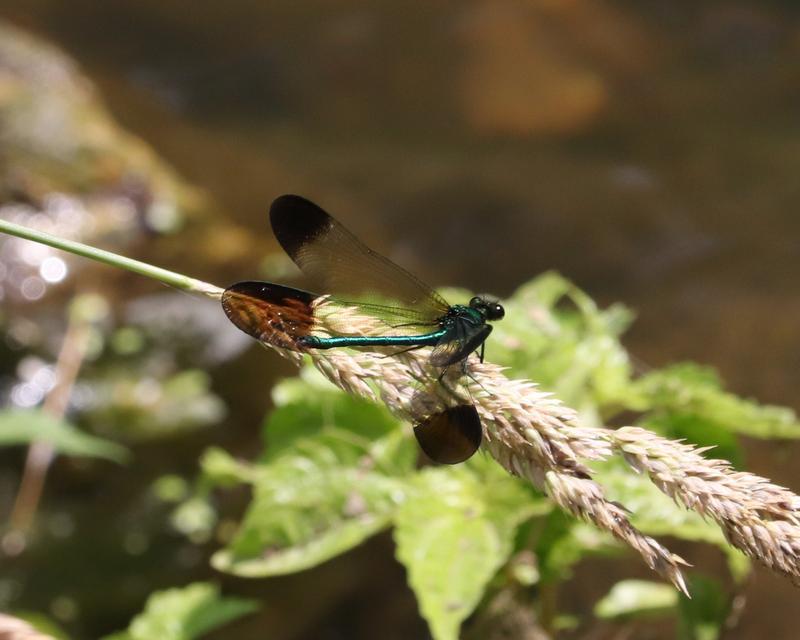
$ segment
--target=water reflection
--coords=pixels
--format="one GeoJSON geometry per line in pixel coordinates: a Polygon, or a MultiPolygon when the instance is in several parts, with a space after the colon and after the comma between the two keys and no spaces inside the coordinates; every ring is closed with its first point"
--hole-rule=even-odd
{"type": "Polygon", "coordinates": [[[68,275],[68,269],[66,263],[62,258],[54,256],[50,256],[41,261],[39,273],[46,282],[52,284],[60,282],[68,275]]]}
{"type": "MultiPolygon", "coordinates": [[[[125,197],[113,197],[102,203],[94,203],[90,206],[78,199],[64,194],[50,193],[43,201],[40,208],[28,204],[12,203],[0,204],[0,217],[15,223],[64,238],[82,241],[98,241],[104,233],[111,231],[115,235],[133,232],[136,226],[135,209],[131,201],[125,197]]],[[[3,298],[34,302],[43,298],[49,287],[67,279],[73,264],[84,266],[86,261],[78,261],[64,253],[43,245],[3,235],[0,239],[0,257],[2,264],[0,271],[0,294],[3,298]]]]}
{"type": "Polygon", "coordinates": [[[36,406],[41,403],[46,394],[53,388],[56,382],[55,367],[34,356],[28,356],[21,359],[17,366],[17,376],[18,382],[11,388],[10,397],[12,405],[21,408],[28,408],[36,406]]]}
{"type": "Polygon", "coordinates": [[[38,300],[44,296],[46,288],[45,283],[42,279],[36,276],[27,276],[22,282],[19,289],[20,293],[25,300],[32,301],[38,300]]]}

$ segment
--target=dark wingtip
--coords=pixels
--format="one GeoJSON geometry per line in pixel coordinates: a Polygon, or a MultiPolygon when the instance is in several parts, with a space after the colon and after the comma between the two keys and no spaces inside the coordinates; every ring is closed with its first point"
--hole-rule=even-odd
{"type": "Polygon", "coordinates": [[[301,196],[294,194],[285,194],[276,198],[272,203],[270,209],[270,216],[274,215],[274,212],[284,209],[309,206],[319,208],[313,202],[301,196]]]}
{"type": "Polygon", "coordinates": [[[463,462],[472,456],[480,446],[482,438],[482,427],[478,413],[474,405],[459,405],[430,416],[414,427],[414,433],[420,446],[427,456],[437,463],[444,464],[457,464],[463,462]]]}
{"type": "Polygon", "coordinates": [[[301,196],[290,194],[286,194],[275,199],[270,208],[270,220],[273,232],[285,252],[294,260],[298,250],[328,228],[330,224],[330,216],[321,208],[312,202],[301,196]]]}

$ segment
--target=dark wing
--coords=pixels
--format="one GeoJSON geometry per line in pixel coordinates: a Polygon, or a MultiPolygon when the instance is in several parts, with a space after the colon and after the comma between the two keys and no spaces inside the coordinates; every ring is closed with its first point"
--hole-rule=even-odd
{"type": "Polygon", "coordinates": [[[308,200],[296,195],[284,195],[274,201],[270,210],[270,219],[274,234],[287,254],[311,280],[314,287],[322,293],[329,294],[340,302],[362,305],[366,312],[374,313],[391,324],[407,323],[422,326],[433,324],[448,311],[449,306],[443,298],[408,272],[367,247],[322,209],[308,200]]]}
{"type": "Polygon", "coordinates": [[[429,458],[436,462],[443,464],[456,464],[464,461],[473,455],[480,445],[482,437],[482,427],[476,408],[472,405],[460,405],[432,415],[414,427],[414,433],[420,446],[429,458]]]}
{"type": "Polygon", "coordinates": [[[315,326],[312,303],[318,296],[305,291],[266,282],[247,281],[234,284],[223,292],[221,300],[223,310],[231,321],[242,331],[263,342],[282,348],[298,349],[297,339],[308,335],[315,326]]]}
{"type": "Polygon", "coordinates": [[[431,364],[437,367],[446,367],[465,359],[483,343],[494,328],[488,324],[476,325],[465,322],[456,321],[452,328],[441,338],[431,353],[429,360],[431,364]]]}

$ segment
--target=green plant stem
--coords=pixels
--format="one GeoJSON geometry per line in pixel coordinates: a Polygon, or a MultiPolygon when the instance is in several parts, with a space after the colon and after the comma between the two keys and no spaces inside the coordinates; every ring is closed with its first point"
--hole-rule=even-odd
{"type": "Polygon", "coordinates": [[[0,220],[0,232],[46,245],[113,266],[157,280],[178,289],[219,299],[223,290],[211,284],[177,273],[107,251],[77,242],[61,238],[4,220],[0,220]]]}

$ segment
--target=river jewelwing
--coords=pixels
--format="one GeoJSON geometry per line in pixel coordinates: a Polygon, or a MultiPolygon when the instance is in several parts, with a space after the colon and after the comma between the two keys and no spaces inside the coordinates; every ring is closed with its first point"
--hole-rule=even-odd
{"type": "MultiPolygon", "coordinates": [[[[488,322],[504,318],[504,309],[498,302],[475,296],[465,305],[449,305],[439,294],[402,268],[367,247],[330,215],[309,200],[295,195],[282,195],[270,207],[270,219],[273,232],[283,249],[322,294],[266,282],[248,281],[236,283],[224,291],[221,304],[227,316],[239,329],[261,341],[278,347],[301,351],[342,347],[400,347],[406,350],[431,347],[430,364],[445,371],[449,366],[460,363],[477,350],[482,363],[485,341],[493,329],[488,322]],[[352,308],[381,322],[379,335],[355,335],[351,333],[316,335],[315,302],[324,294],[326,304],[352,308]]],[[[475,405],[463,403],[421,418],[413,430],[422,450],[435,462],[454,464],[466,460],[479,448],[482,437],[482,427],[475,405]]]]}

